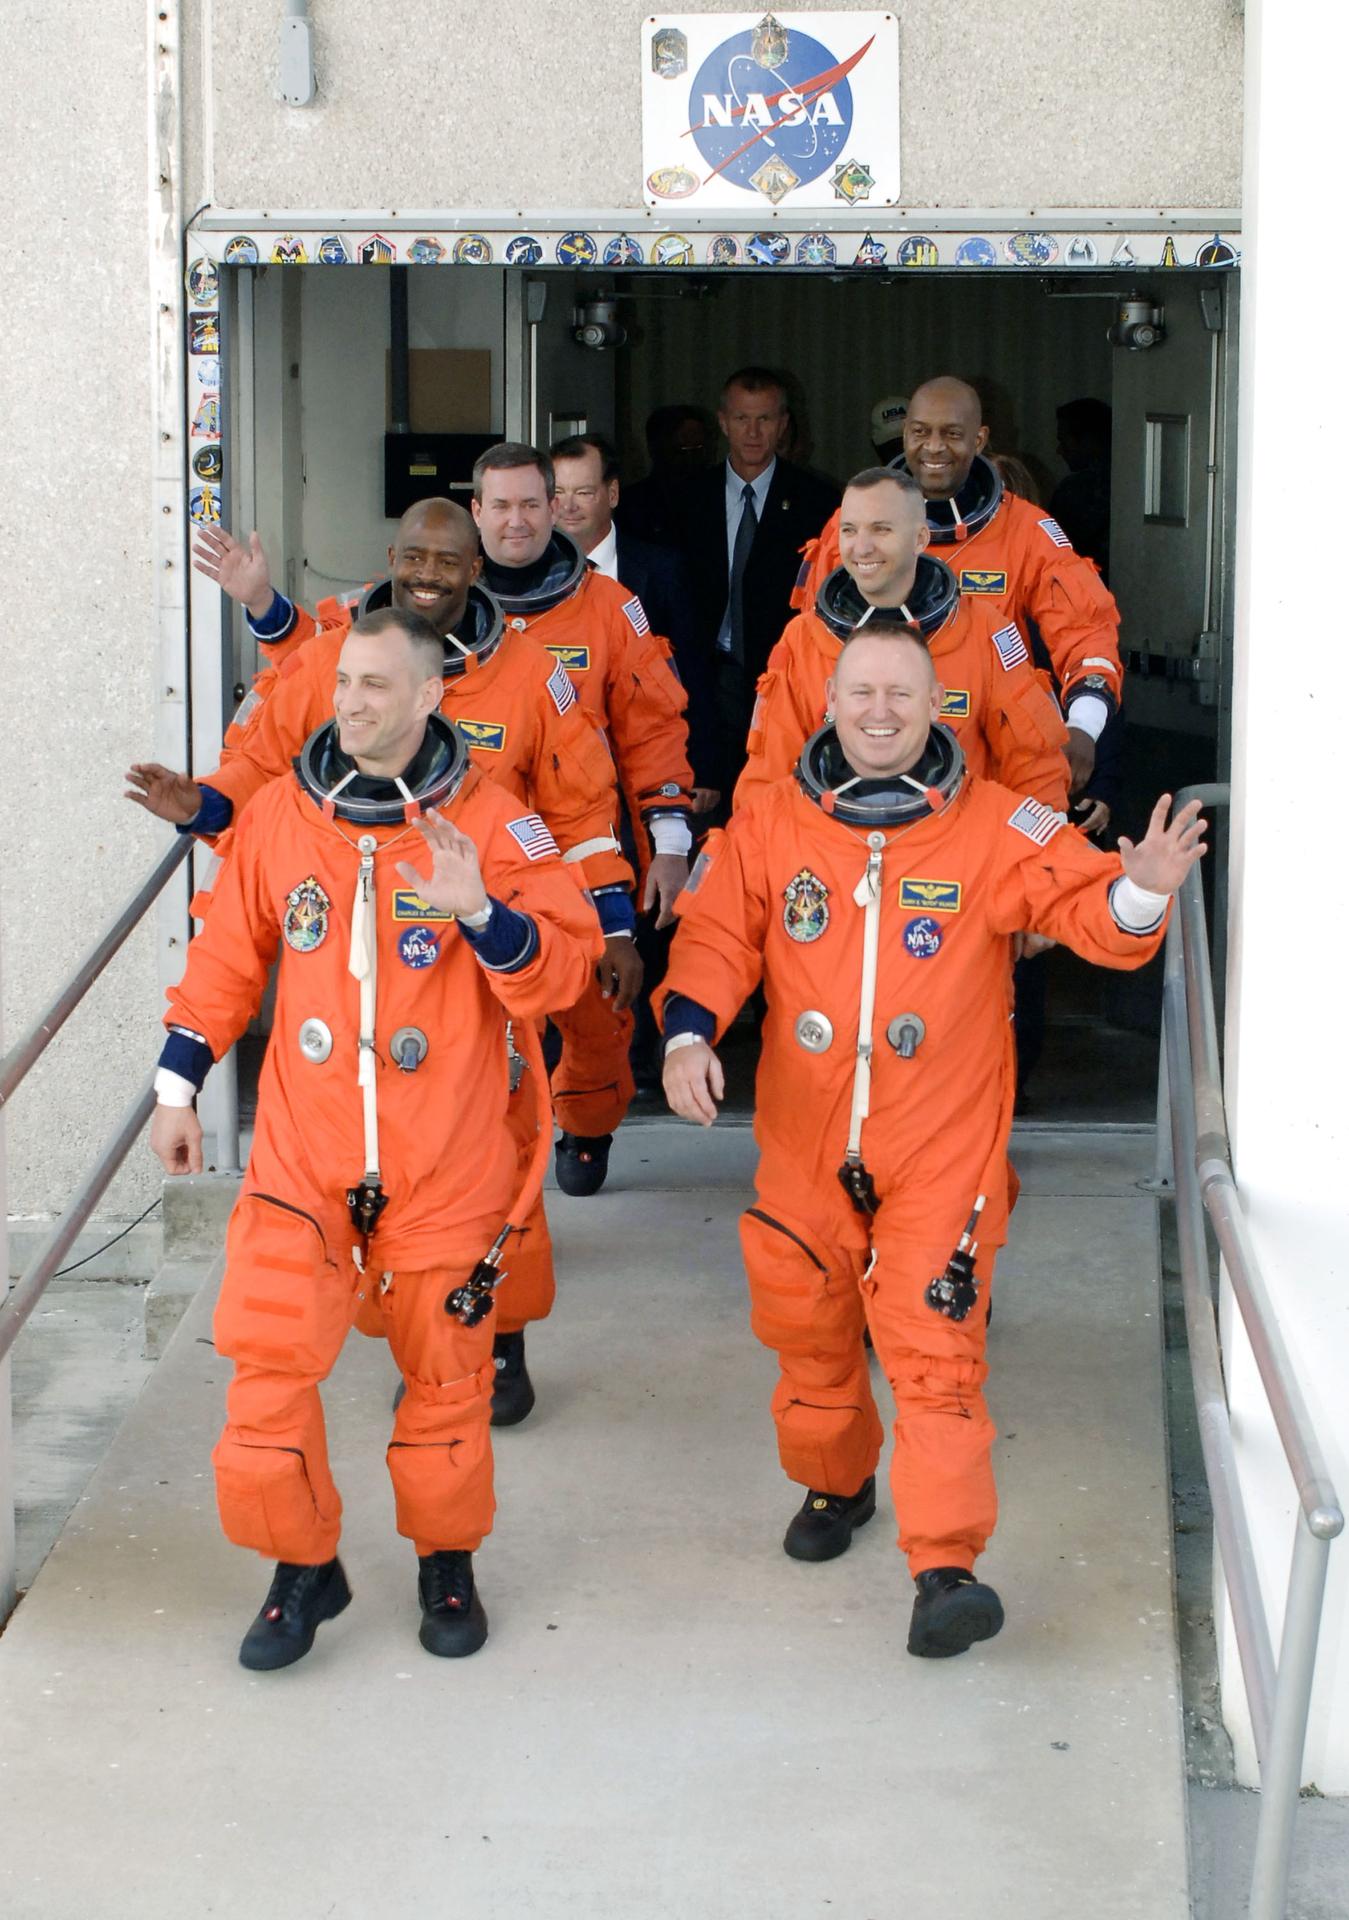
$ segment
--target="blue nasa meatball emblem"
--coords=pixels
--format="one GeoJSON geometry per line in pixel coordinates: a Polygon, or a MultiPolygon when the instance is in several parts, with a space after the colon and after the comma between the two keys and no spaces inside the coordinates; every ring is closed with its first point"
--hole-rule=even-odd
{"type": "Polygon", "coordinates": [[[853,98],[846,74],[853,48],[838,54],[810,36],[775,22],[773,34],[760,28],[743,31],[720,43],[701,64],[690,87],[689,122],[696,148],[709,169],[748,193],[761,193],[775,202],[796,186],[813,181],[840,161],[853,125],[853,98]]]}
{"type": "Polygon", "coordinates": [[[423,925],[416,925],[406,929],[399,937],[398,950],[403,963],[414,970],[429,967],[438,959],[440,950],[436,936],[432,929],[423,925]]]}
{"type": "Polygon", "coordinates": [[[930,916],[921,916],[912,920],[906,925],[903,936],[906,949],[913,958],[925,960],[936,955],[942,944],[942,933],[938,922],[930,916]]]}

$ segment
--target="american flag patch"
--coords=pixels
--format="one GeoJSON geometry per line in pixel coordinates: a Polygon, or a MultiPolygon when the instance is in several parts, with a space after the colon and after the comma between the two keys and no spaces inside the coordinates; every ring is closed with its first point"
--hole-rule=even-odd
{"type": "Polygon", "coordinates": [[[1009,818],[1007,824],[1024,835],[1037,845],[1043,847],[1064,824],[1064,817],[1036,800],[1026,799],[1009,818]]]}
{"type": "Polygon", "coordinates": [[[1054,518],[1047,517],[1039,520],[1038,524],[1057,548],[1071,548],[1071,541],[1054,518]]]}
{"type": "Polygon", "coordinates": [[[622,610],[638,636],[646,636],[650,631],[650,625],[639,597],[635,595],[623,604],[622,610]]]}
{"type": "Polygon", "coordinates": [[[1004,669],[1010,671],[1015,665],[1028,661],[1028,651],[1019,629],[1015,623],[1010,623],[994,633],[992,639],[1004,669]]]}
{"type": "Polygon", "coordinates": [[[559,714],[564,714],[576,700],[575,689],[564,667],[559,661],[554,667],[548,679],[547,686],[559,714]]]}
{"type": "Polygon", "coordinates": [[[559,856],[559,849],[551,832],[539,815],[531,813],[507,823],[507,829],[528,859],[536,860],[551,856],[559,856]]]}

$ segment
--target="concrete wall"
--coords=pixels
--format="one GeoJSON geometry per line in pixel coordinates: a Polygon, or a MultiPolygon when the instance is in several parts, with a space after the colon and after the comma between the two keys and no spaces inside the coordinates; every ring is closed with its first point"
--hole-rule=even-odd
{"type": "MultiPolygon", "coordinates": [[[[10,614],[3,788],[5,1033],[11,1044],[151,863],[167,836],[119,799],[123,767],[154,750],[156,640],[150,617],[150,305],[148,272],[146,14],[126,0],[92,11],[75,0],[51,0],[27,31],[6,36],[4,354],[0,358],[0,497],[0,557],[10,614]]],[[[20,1215],[61,1204],[154,1057],[158,994],[149,933],[135,939],[17,1096],[8,1125],[10,1208],[20,1215]]],[[[155,1191],[145,1154],[108,1200],[112,1212],[138,1212],[155,1191]]]]}
{"type": "MultiPolygon", "coordinates": [[[[310,110],[287,110],[275,99],[279,9],[274,0],[233,0],[203,12],[215,134],[210,198],[220,207],[619,207],[640,205],[639,24],[651,9],[632,0],[575,0],[565,10],[529,2],[489,11],[474,0],[405,0],[396,10],[371,7],[366,0],[325,0],[314,8],[318,100],[310,110]]],[[[1036,8],[1011,0],[910,0],[901,11],[901,165],[905,200],[917,206],[1184,206],[1236,204],[1240,183],[1241,23],[1233,0],[1146,0],[1109,10],[1083,0],[1036,8]]],[[[716,3],[686,11],[729,11],[716,3]]]]}

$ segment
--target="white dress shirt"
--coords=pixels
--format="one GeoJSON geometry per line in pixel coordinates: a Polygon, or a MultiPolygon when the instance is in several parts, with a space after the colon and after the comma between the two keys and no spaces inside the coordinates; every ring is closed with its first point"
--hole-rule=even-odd
{"type": "Polygon", "coordinates": [[[608,532],[591,550],[587,556],[589,561],[600,573],[613,580],[617,580],[617,534],[615,524],[611,521],[608,532]]]}

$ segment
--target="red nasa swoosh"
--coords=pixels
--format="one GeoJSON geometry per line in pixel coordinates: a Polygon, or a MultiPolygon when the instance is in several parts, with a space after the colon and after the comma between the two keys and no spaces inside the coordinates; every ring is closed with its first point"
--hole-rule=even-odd
{"type": "MultiPolygon", "coordinates": [[[[805,105],[849,75],[875,42],[873,35],[852,56],[796,87],[785,87],[777,93],[765,96],[765,105],[774,106],[788,94],[792,94],[805,105]]],[[[759,131],[734,151],[706,177],[705,185],[765,136],[783,127],[794,116],[789,114],[759,131]]],[[[706,126],[708,122],[701,122],[687,129],[684,137],[706,126]]]]}

